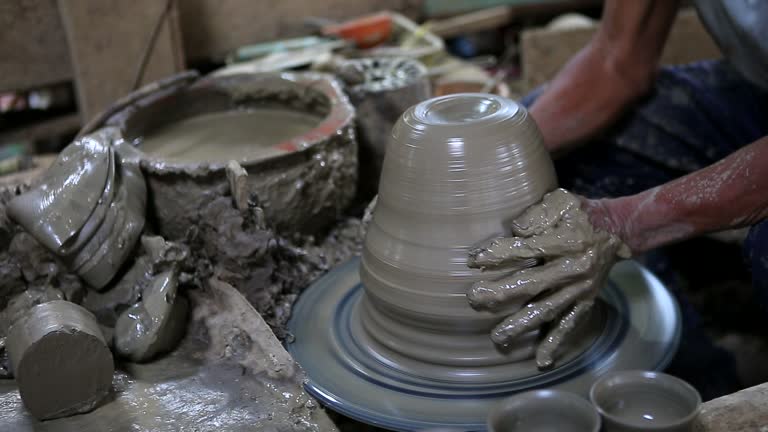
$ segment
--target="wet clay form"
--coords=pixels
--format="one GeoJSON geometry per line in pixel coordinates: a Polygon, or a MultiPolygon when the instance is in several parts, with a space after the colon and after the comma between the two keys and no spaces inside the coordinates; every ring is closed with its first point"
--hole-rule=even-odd
{"type": "Polygon", "coordinates": [[[357,112],[357,134],[359,145],[359,159],[360,171],[358,183],[358,197],[369,200],[376,194],[386,147],[391,135],[392,128],[406,109],[431,97],[431,85],[427,76],[426,67],[418,61],[413,59],[397,57],[361,58],[342,61],[336,68],[336,73],[346,84],[346,91],[357,112]]]}
{"type": "Polygon", "coordinates": [[[357,172],[357,148],[353,127],[353,109],[338,82],[329,75],[310,73],[254,74],[197,78],[183,74],[177,81],[140,90],[128,98],[91,127],[118,126],[126,138],[142,152],[142,168],[148,182],[151,212],[160,232],[171,240],[178,240],[199,220],[201,210],[209,201],[229,190],[227,165],[234,160],[247,172],[247,196],[263,209],[267,221],[281,232],[310,232],[334,221],[354,197],[357,172]]]}
{"type": "MultiPolygon", "coordinates": [[[[309,374],[308,389],[331,407],[360,420],[393,429],[410,430],[429,427],[451,427],[475,430],[484,428],[487,411],[493,402],[522,390],[548,386],[585,394],[594,378],[608,370],[633,365],[647,369],[663,368],[675,350],[680,326],[674,300],[654,277],[630,261],[616,266],[594,309],[561,347],[555,369],[540,372],[533,357],[539,332],[526,333],[502,348],[491,341],[490,332],[500,320],[523,307],[523,301],[492,311],[472,309],[466,295],[475,282],[501,278],[505,272],[468,268],[468,252],[476,245],[510,231],[508,225],[527,208],[557,187],[553,166],[535,123],[522,106],[502,97],[485,94],[457,94],[428,100],[408,109],[395,126],[386,151],[377,201],[370,217],[361,260],[351,261],[317,282],[298,301],[289,328],[296,340],[288,348],[309,374]],[[318,321],[332,326],[317,326],[318,321]]],[[[534,263],[521,261],[520,268],[534,263]]]]}
{"type": "Polygon", "coordinates": [[[12,367],[24,405],[32,415],[41,420],[61,417],[92,410],[107,394],[111,386],[114,369],[112,355],[105,341],[95,317],[89,312],[76,304],[61,300],[57,300],[34,306],[26,316],[15,323],[8,334],[7,345],[12,367]]]}
{"type": "Polygon", "coordinates": [[[607,432],[639,432],[646,431],[669,432],[687,432],[692,430],[693,423],[701,408],[701,398],[696,389],[684,381],[671,375],[651,371],[627,370],[607,374],[594,383],[590,391],[590,399],[603,418],[607,432]]]}
{"type": "Polygon", "coordinates": [[[146,188],[135,150],[124,142],[114,128],[106,128],[76,141],[65,148],[37,185],[29,191],[11,200],[7,208],[8,216],[19,224],[45,247],[60,257],[69,269],[75,272],[92,288],[101,289],[107,285],[130,255],[144,227],[145,219],[146,188]]]}

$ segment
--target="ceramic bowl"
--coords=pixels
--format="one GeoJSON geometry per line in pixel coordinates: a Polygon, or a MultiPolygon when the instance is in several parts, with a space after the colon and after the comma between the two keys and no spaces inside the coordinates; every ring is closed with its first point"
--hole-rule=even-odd
{"type": "Polygon", "coordinates": [[[182,238],[207,203],[229,191],[226,168],[229,160],[236,160],[248,173],[247,181],[249,196],[263,209],[267,223],[281,231],[315,232],[336,221],[338,216],[350,203],[354,195],[357,176],[357,145],[353,128],[354,111],[339,82],[328,74],[308,73],[247,74],[199,77],[189,74],[151,84],[120,100],[88,127],[117,126],[127,140],[143,151],[142,166],[149,188],[149,210],[160,234],[169,239],[182,238]],[[212,124],[227,125],[217,128],[204,126],[212,124]],[[186,135],[182,132],[193,129],[197,132],[186,135]]]}
{"type": "Polygon", "coordinates": [[[701,406],[701,396],[691,385],[680,379],[664,373],[645,371],[620,371],[607,374],[594,383],[590,391],[590,399],[602,416],[608,432],[634,432],[645,431],[668,432],[681,432],[690,431],[693,421],[698,414],[701,406]]]}
{"type": "MultiPolygon", "coordinates": [[[[503,274],[467,268],[467,253],[472,246],[508,231],[509,222],[557,185],[553,165],[543,144],[540,132],[525,108],[511,100],[494,95],[469,93],[443,96],[417,104],[406,111],[393,129],[384,160],[377,203],[366,235],[360,273],[367,294],[363,326],[374,340],[395,352],[428,363],[464,367],[479,367],[504,364],[528,358],[533,338],[522,338],[503,352],[497,349],[487,335],[502,318],[521,307],[515,304],[499,312],[477,311],[469,306],[465,294],[473,283],[482,279],[499,277],[503,274]]],[[[476,379],[476,374],[464,373],[466,379],[476,379]]]]}
{"type": "Polygon", "coordinates": [[[573,393],[555,390],[536,390],[518,394],[503,400],[492,409],[488,417],[487,427],[490,432],[528,432],[547,431],[570,432],[599,432],[601,423],[600,416],[594,407],[586,400],[573,393]]]}

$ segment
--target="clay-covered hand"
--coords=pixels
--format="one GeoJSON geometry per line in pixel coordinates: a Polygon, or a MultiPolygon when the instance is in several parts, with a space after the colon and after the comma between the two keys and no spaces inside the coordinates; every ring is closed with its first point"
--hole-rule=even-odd
{"type": "Polygon", "coordinates": [[[539,369],[553,366],[555,351],[581,318],[588,313],[613,264],[618,260],[630,257],[630,250],[616,235],[593,226],[586,211],[590,201],[562,189],[557,189],[544,196],[541,202],[530,207],[512,223],[512,236],[498,238],[487,244],[470,251],[468,263],[469,267],[493,270],[509,270],[513,272],[500,280],[481,281],[474,284],[467,295],[472,307],[479,310],[494,310],[515,302],[523,302],[525,306],[495,327],[491,335],[493,342],[503,345],[518,336],[550,323],[550,328],[537,348],[536,359],[539,369]]]}

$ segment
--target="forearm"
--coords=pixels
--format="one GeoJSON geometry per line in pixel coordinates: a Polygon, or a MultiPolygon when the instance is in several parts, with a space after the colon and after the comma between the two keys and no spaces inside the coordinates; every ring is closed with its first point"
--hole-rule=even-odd
{"type": "Polygon", "coordinates": [[[764,137],[713,165],[668,183],[635,195],[622,198],[594,201],[589,205],[593,223],[618,235],[637,253],[707,233],[752,225],[768,217],[768,138],[764,137]]]}
{"type": "Polygon", "coordinates": [[[591,137],[614,122],[631,103],[646,93],[652,85],[658,61],[678,7],[678,0],[641,0],[629,2],[610,0],[606,2],[601,24],[593,39],[562,69],[530,109],[544,136],[545,145],[554,153],[561,152],[591,137]]]}
{"type": "Polygon", "coordinates": [[[589,138],[618,119],[623,112],[625,107],[644,93],[650,84],[650,80],[633,82],[624,76],[611,65],[597,42],[593,42],[576,55],[555,78],[532,106],[530,111],[542,133],[546,148],[556,157],[566,152],[589,138]]]}

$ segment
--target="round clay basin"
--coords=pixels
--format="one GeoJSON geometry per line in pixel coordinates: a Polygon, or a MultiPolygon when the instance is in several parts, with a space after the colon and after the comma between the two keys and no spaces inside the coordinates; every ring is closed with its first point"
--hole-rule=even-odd
{"type": "Polygon", "coordinates": [[[161,234],[170,238],[181,238],[196,219],[202,207],[217,196],[230,193],[225,169],[230,160],[237,161],[248,173],[248,185],[251,201],[263,209],[268,224],[281,231],[313,232],[332,222],[352,200],[357,176],[357,146],[352,128],[353,109],[337,82],[328,75],[309,73],[249,74],[199,78],[168,86],[159,85],[138,91],[139,95],[107,118],[102,125],[119,125],[125,138],[135,144],[143,153],[142,167],[150,187],[150,208],[161,234]]]}

